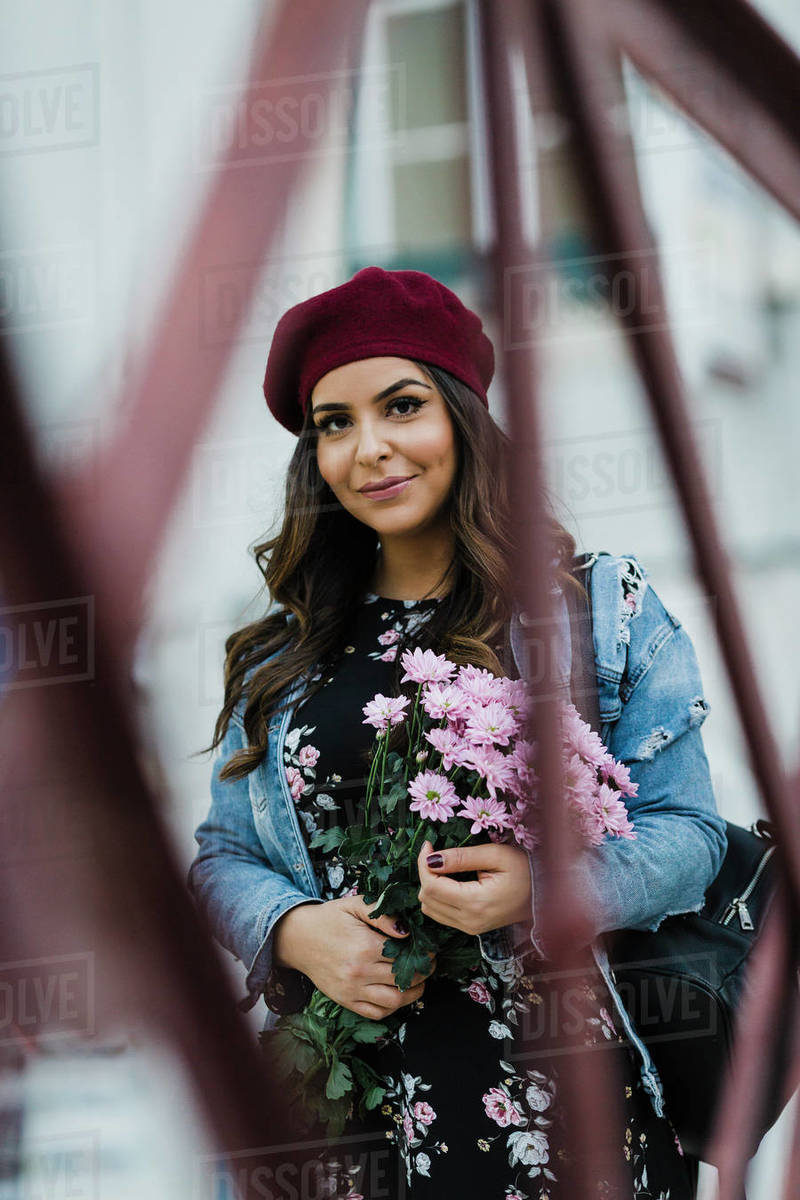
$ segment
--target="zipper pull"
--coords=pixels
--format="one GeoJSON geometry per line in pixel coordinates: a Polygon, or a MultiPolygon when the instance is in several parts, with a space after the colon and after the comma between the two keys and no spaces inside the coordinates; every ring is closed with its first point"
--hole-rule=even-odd
{"type": "Polygon", "coordinates": [[[749,913],[746,903],[742,899],[737,899],[735,903],[737,907],[741,929],[744,931],[750,931],[754,930],[754,925],[749,913]]]}

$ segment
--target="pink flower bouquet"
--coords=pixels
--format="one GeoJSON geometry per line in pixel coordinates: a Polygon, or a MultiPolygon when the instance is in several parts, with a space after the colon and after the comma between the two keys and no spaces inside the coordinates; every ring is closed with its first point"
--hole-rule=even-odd
{"type": "MultiPolygon", "coordinates": [[[[348,827],[337,826],[315,834],[311,844],[336,857],[377,917],[386,912],[402,916],[410,933],[402,939],[387,938],[383,948],[399,988],[407,989],[416,971],[428,972],[431,952],[437,956],[437,975],[463,979],[481,961],[477,937],[433,921],[420,911],[417,855],[426,838],[439,849],[483,842],[513,842],[532,853],[538,843],[536,743],[524,738],[531,699],[524,681],[497,677],[482,668],[456,665],[434,651],[417,648],[402,654],[403,680],[417,686],[414,697],[377,695],[364,706],[364,723],[375,727],[375,742],[361,822],[348,827]],[[394,729],[406,725],[405,753],[389,749],[394,729]]],[[[359,1046],[390,1035],[403,1018],[402,1009],[380,1023],[363,1018],[315,991],[302,1014],[280,1019],[278,1027],[286,1036],[281,1048],[284,1069],[302,1074],[306,1109],[338,1133],[358,1093],[361,1114],[382,1102],[384,1088],[358,1054],[359,1046]],[[308,1044],[314,1045],[325,1078],[310,1078],[308,1044]],[[293,1057],[291,1036],[306,1047],[293,1057]]],[[[638,791],[625,766],[617,762],[571,703],[562,703],[559,709],[564,792],[578,843],[598,846],[606,837],[635,837],[624,801],[638,791]]]]}

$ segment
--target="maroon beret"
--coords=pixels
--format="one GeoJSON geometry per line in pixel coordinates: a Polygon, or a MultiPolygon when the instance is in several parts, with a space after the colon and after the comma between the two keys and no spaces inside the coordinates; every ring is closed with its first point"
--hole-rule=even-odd
{"type": "Polygon", "coordinates": [[[294,434],[300,432],[313,385],[327,372],[349,361],[379,356],[413,358],[442,367],[473,389],[488,408],[487,390],[494,371],[494,350],[478,316],[461,302],[454,292],[428,274],[417,270],[386,270],[372,265],[357,271],[349,281],[301,302],[286,311],[278,321],[269,352],[263,388],[267,403],[275,418],[294,434]]]}

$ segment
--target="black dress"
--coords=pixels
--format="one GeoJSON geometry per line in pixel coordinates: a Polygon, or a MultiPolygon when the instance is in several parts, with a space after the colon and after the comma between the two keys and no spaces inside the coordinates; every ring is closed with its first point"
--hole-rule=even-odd
{"type": "MultiPolygon", "coordinates": [[[[406,1020],[391,1041],[369,1048],[368,1057],[388,1087],[383,1105],[364,1122],[354,1117],[348,1130],[379,1139],[385,1158],[389,1147],[393,1177],[370,1182],[365,1173],[354,1181],[352,1196],[479,1197],[483,1200],[572,1200],[577,1193],[569,1181],[573,1152],[559,1103],[559,1070],[564,1058],[547,1052],[558,1038],[550,1019],[557,1001],[544,962],[530,949],[504,977],[487,961],[460,982],[431,976],[419,1001],[401,1008],[406,1020]],[[515,1052],[515,1036],[524,1026],[529,1054],[515,1052]]],[[[358,821],[374,730],[363,724],[362,707],[376,692],[391,693],[397,644],[427,619],[437,601],[395,601],[368,594],[360,606],[341,664],[320,690],[295,710],[284,748],[287,776],[306,838],[333,823],[358,821]]],[[[687,1200],[693,1196],[692,1175],[670,1120],[657,1116],[639,1078],[638,1062],[614,1016],[613,1001],[587,947],[584,973],[571,989],[570,1017],[580,1019],[586,1045],[603,1046],[614,1058],[624,1092],[624,1140],[607,1151],[621,1163],[627,1183],[624,1192],[615,1192],[602,1177],[597,1179],[597,1198],[687,1200]]],[[[310,853],[324,900],[337,898],[356,889],[335,858],[312,849],[310,853]]]]}

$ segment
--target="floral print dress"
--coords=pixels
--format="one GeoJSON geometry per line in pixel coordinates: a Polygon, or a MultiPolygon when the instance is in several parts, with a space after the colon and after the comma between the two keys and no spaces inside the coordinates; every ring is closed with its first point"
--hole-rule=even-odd
{"type": "MultiPolygon", "coordinates": [[[[353,1117],[349,1130],[386,1138],[395,1149],[393,1181],[380,1197],[478,1197],[489,1200],[574,1200],[576,1163],[558,1098],[567,1024],[579,1023],[584,1045],[614,1055],[625,1114],[623,1141],[606,1149],[627,1182],[623,1191],[613,1188],[600,1170],[594,1194],[599,1200],[689,1200],[693,1196],[692,1171],[669,1119],[657,1117],[640,1080],[637,1060],[612,1013],[613,1001],[587,946],[582,973],[559,990],[532,948],[505,970],[487,961],[461,981],[429,976],[421,999],[399,1010],[406,1017],[396,1032],[365,1053],[387,1086],[383,1105],[364,1122],[353,1117]]],[[[340,665],[316,693],[296,708],[285,742],[284,765],[302,828],[308,841],[317,830],[359,820],[374,731],[363,724],[362,706],[378,691],[391,695],[397,650],[431,614],[437,600],[397,601],[368,594],[361,604],[340,665]]],[[[357,891],[334,855],[308,850],[326,901],[357,891]]],[[[350,1179],[346,1195],[369,1197],[368,1180],[350,1179]]]]}

